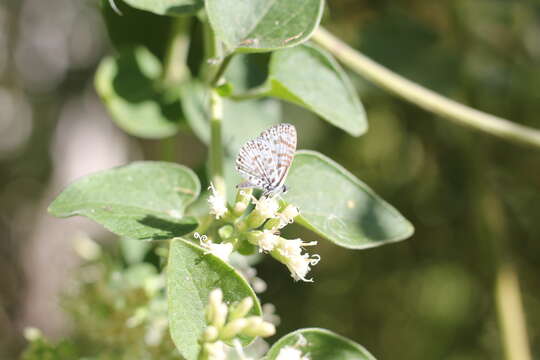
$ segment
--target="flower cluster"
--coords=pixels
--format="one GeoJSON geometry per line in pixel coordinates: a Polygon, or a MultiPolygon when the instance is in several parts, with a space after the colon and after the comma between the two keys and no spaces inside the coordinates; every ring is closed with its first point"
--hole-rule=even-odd
{"type": "Polygon", "coordinates": [[[209,302],[206,311],[206,318],[208,326],[205,329],[200,340],[201,346],[201,351],[199,356],[199,360],[225,360],[227,357],[227,347],[225,342],[235,340],[239,335],[267,337],[272,336],[275,332],[275,326],[271,323],[264,321],[262,317],[258,316],[246,316],[253,306],[253,299],[248,297],[237,303],[229,306],[223,302],[223,294],[221,289],[215,289],[210,293],[209,302]]]}
{"type": "Polygon", "coordinates": [[[305,242],[300,239],[289,240],[280,236],[280,230],[289,224],[294,222],[295,217],[299,216],[299,209],[293,205],[281,205],[275,197],[262,197],[258,199],[253,197],[251,188],[238,191],[234,205],[227,208],[223,196],[218,193],[211,184],[210,189],[212,193],[209,198],[210,214],[214,215],[221,223],[220,227],[216,232],[221,241],[211,241],[205,235],[195,234],[196,238],[200,240],[201,245],[211,253],[226,261],[233,251],[237,250],[244,254],[249,253],[254,245],[262,253],[267,253],[286,266],[295,280],[312,281],[306,277],[312,266],[316,265],[320,260],[320,255],[303,253],[304,247],[313,246],[318,242],[305,242]],[[250,204],[254,204],[252,211],[246,214],[246,210],[250,209],[250,204]]]}

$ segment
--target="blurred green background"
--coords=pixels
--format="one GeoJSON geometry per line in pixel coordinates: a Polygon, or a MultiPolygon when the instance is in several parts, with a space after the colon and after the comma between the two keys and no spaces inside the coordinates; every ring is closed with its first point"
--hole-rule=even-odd
{"type": "MultiPolygon", "coordinates": [[[[518,274],[533,359],[540,356],[540,181],[540,150],[513,145],[452,124],[384,92],[351,73],[368,114],[369,132],[355,139],[294,105],[283,105],[283,119],[298,126],[300,148],[315,149],[338,161],[404,214],[416,227],[415,235],[406,241],[364,251],[347,251],[322,240],[317,249],[323,260],[313,270],[314,283],[294,283],[283,266],[267,257],[258,267],[258,274],[269,287],[261,296],[263,302],[273,302],[281,319],[278,336],[301,327],[315,326],[328,328],[361,343],[379,359],[421,360],[434,359],[464,360],[505,358],[497,314],[496,287],[498,276],[518,274]]],[[[85,219],[56,220],[46,213],[47,204],[67,184],[80,176],[138,159],[167,159],[202,170],[206,156],[205,147],[187,130],[166,141],[143,140],[128,136],[112,124],[93,88],[93,76],[100,59],[113,51],[97,1],[42,0],[5,0],[0,3],[0,242],[0,359],[16,358],[26,344],[21,332],[28,326],[37,326],[52,340],[80,333],[80,319],[76,322],[59,307],[59,296],[73,289],[81,259],[73,252],[72,239],[84,233],[104,243],[113,263],[118,246],[111,235],[85,219]]],[[[540,129],[540,2],[531,0],[460,0],[439,2],[412,0],[334,0],[329,2],[323,25],[368,56],[400,74],[467,105],[540,129]]],[[[317,236],[295,226],[285,235],[318,241],[317,236]]],[[[144,29],[158,56],[163,51],[161,39],[152,39],[153,26],[144,29]]],[[[117,36],[133,30],[134,24],[120,23],[117,36]]],[[[503,290],[500,299],[511,299],[516,292],[503,290]]],[[[147,358],[166,358],[156,352],[147,358]]]]}

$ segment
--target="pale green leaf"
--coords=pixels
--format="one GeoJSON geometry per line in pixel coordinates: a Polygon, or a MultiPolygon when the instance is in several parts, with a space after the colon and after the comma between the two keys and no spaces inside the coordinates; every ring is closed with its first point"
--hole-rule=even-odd
{"type": "MultiPolygon", "coordinates": [[[[260,304],[254,292],[244,278],[232,267],[213,255],[209,254],[202,248],[184,239],[175,239],[171,242],[169,254],[169,262],[167,270],[167,290],[169,309],[169,320],[171,335],[173,340],[181,354],[188,360],[195,360],[200,350],[199,339],[206,325],[205,312],[209,295],[213,289],[220,288],[223,293],[224,300],[228,305],[248,297],[252,297],[255,304],[248,315],[261,316],[260,304]]],[[[241,341],[245,344],[251,342],[252,338],[243,337],[241,341]]]]}
{"type": "Polygon", "coordinates": [[[204,6],[204,0],[125,0],[123,1],[135,8],[148,11],[160,15],[183,15],[195,13],[204,6]]]}
{"type": "Polygon", "coordinates": [[[309,328],[305,329],[301,329],[286,335],[276,342],[270,349],[265,358],[267,360],[276,360],[281,350],[285,347],[289,346],[301,351],[303,355],[307,355],[309,359],[318,360],[376,360],[365,348],[354,342],[346,338],[325,329],[315,328],[309,328]]]}
{"type": "Polygon", "coordinates": [[[234,50],[256,52],[268,51],[293,46],[305,41],[310,37],[320,22],[324,5],[324,0],[258,0],[240,1],[218,0],[206,0],[205,4],[210,22],[217,35],[225,44],[229,50],[234,50]]]}
{"type": "Polygon", "coordinates": [[[412,235],[414,228],[397,210],[378,196],[365,184],[334,161],[317,152],[304,150],[296,153],[292,166],[286,181],[289,191],[282,196],[286,202],[298,206],[300,210],[300,215],[296,221],[340,246],[353,249],[364,249],[402,240],[412,235]]]}
{"type": "Polygon", "coordinates": [[[149,162],[136,162],[129,165],[89,175],[69,185],[50,205],[49,212],[58,217],[68,217],[78,215],[85,216],[99,223],[116,234],[134,239],[167,239],[182,235],[194,230],[197,225],[195,218],[184,216],[185,207],[196,199],[200,191],[200,185],[197,176],[188,168],[173,163],[149,162]]]}
{"type": "Polygon", "coordinates": [[[177,131],[182,117],[178,90],[166,88],[162,82],[162,66],[158,59],[144,47],[124,49],[118,56],[104,58],[101,63],[96,73],[95,82],[96,90],[104,102],[114,121],[118,126],[128,133],[139,137],[157,139],[174,135],[177,131]]]}
{"type": "Polygon", "coordinates": [[[364,109],[358,98],[357,93],[345,73],[336,61],[328,54],[322,50],[311,45],[302,45],[294,48],[277,51],[272,54],[267,85],[270,89],[268,94],[288,101],[304,107],[314,112],[330,123],[346,131],[354,136],[358,136],[367,131],[367,121],[364,109]]]}

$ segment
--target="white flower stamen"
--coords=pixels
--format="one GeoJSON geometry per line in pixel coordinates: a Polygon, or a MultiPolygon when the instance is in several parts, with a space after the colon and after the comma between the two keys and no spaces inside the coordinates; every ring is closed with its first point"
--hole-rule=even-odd
{"type": "Polygon", "coordinates": [[[270,230],[263,230],[260,238],[258,242],[259,249],[259,253],[264,251],[268,252],[273,250],[278,242],[279,238],[278,236],[273,234],[274,233],[270,230]]]}
{"type": "Polygon", "coordinates": [[[288,205],[283,211],[278,214],[278,215],[280,222],[278,228],[280,229],[284,227],[289,224],[293,224],[295,217],[299,215],[299,210],[296,206],[292,205],[288,205]]]}
{"type": "Polygon", "coordinates": [[[311,255],[307,253],[302,254],[302,248],[306,246],[313,246],[317,244],[317,241],[309,242],[304,242],[300,239],[290,240],[279,238],[279,242],[276,247],[279,256],[276,258],[285,264],[291,273],[291,275],[296,281],[301,280],[307,282],[312,282],[314,279],[307,279],[306,276],[310,270],[311,266],[315,266],[320,260],[320,255],[317,254],[311,255]]]}
{"type": "Polygon", "coordinates": [[[279,204],[277,200],[272,198],[261,197],[258,201],[254,196],[252,200],[255,205],[255,209],[256,209],[262,218],[274,218],[277,216],[276,214],[279,209],[279,204]]]}
{"type": "Polygon", "coordinates": [[[233,245],[230,243],[215,243],[210,240],[206,235],[202,235],[197,232],[193,234],[194,238],[199,240],[200,246],[207,250],[207,253],[210,253],[215,256],[228,263],[230,256],[234,249],[233,245]]]}
{"type": "Polygon", "coordinates": [[[211,183],[208,189],[213,193],[208,197],[208,201],[210,210],[210,214],[214,215],[216,219],[220,219],[227,211],[226,201],[224,197],[218,192],[212,183],[211,183]]]}

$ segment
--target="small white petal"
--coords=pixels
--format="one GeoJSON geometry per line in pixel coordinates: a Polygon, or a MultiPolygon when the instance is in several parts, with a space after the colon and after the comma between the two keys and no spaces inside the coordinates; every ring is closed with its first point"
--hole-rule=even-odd
{"type": "Polygon", "coordinates": [[[301,351],[291,346],[284,346],[280,351],[276,359],[277,360],[310,360],[308,356],[306,355],[303,356],[301,351]]]}
{"type": "Polygon", "coordinates": [[[262,217],[267,218],[272,218],[276,217],[276,214],[279,209],[279,204],[277,200],[273,198],[269,198],[263,197],[257,201],[253,201],[256,203],[256,209],[260,214],[262,217]]]}
{"type": "Polygon", "coordinates": [[[278,241],[279,237],[273,234],[274,233],[270,230],[263,230],[263,234],[259,240],[258,245],[261,251],[272,251],[276,245],[278,241]]]}
{"type": "Polygon", "coordinates": [[[221,194],[217,192],[213,184],[210,184],[209,189],[213,193],[209,196],[208,201],[210,210],[210,214],[215,215],[215,218],[218,219],[222,217],[227,211],[226,200],[221,194]]]}

